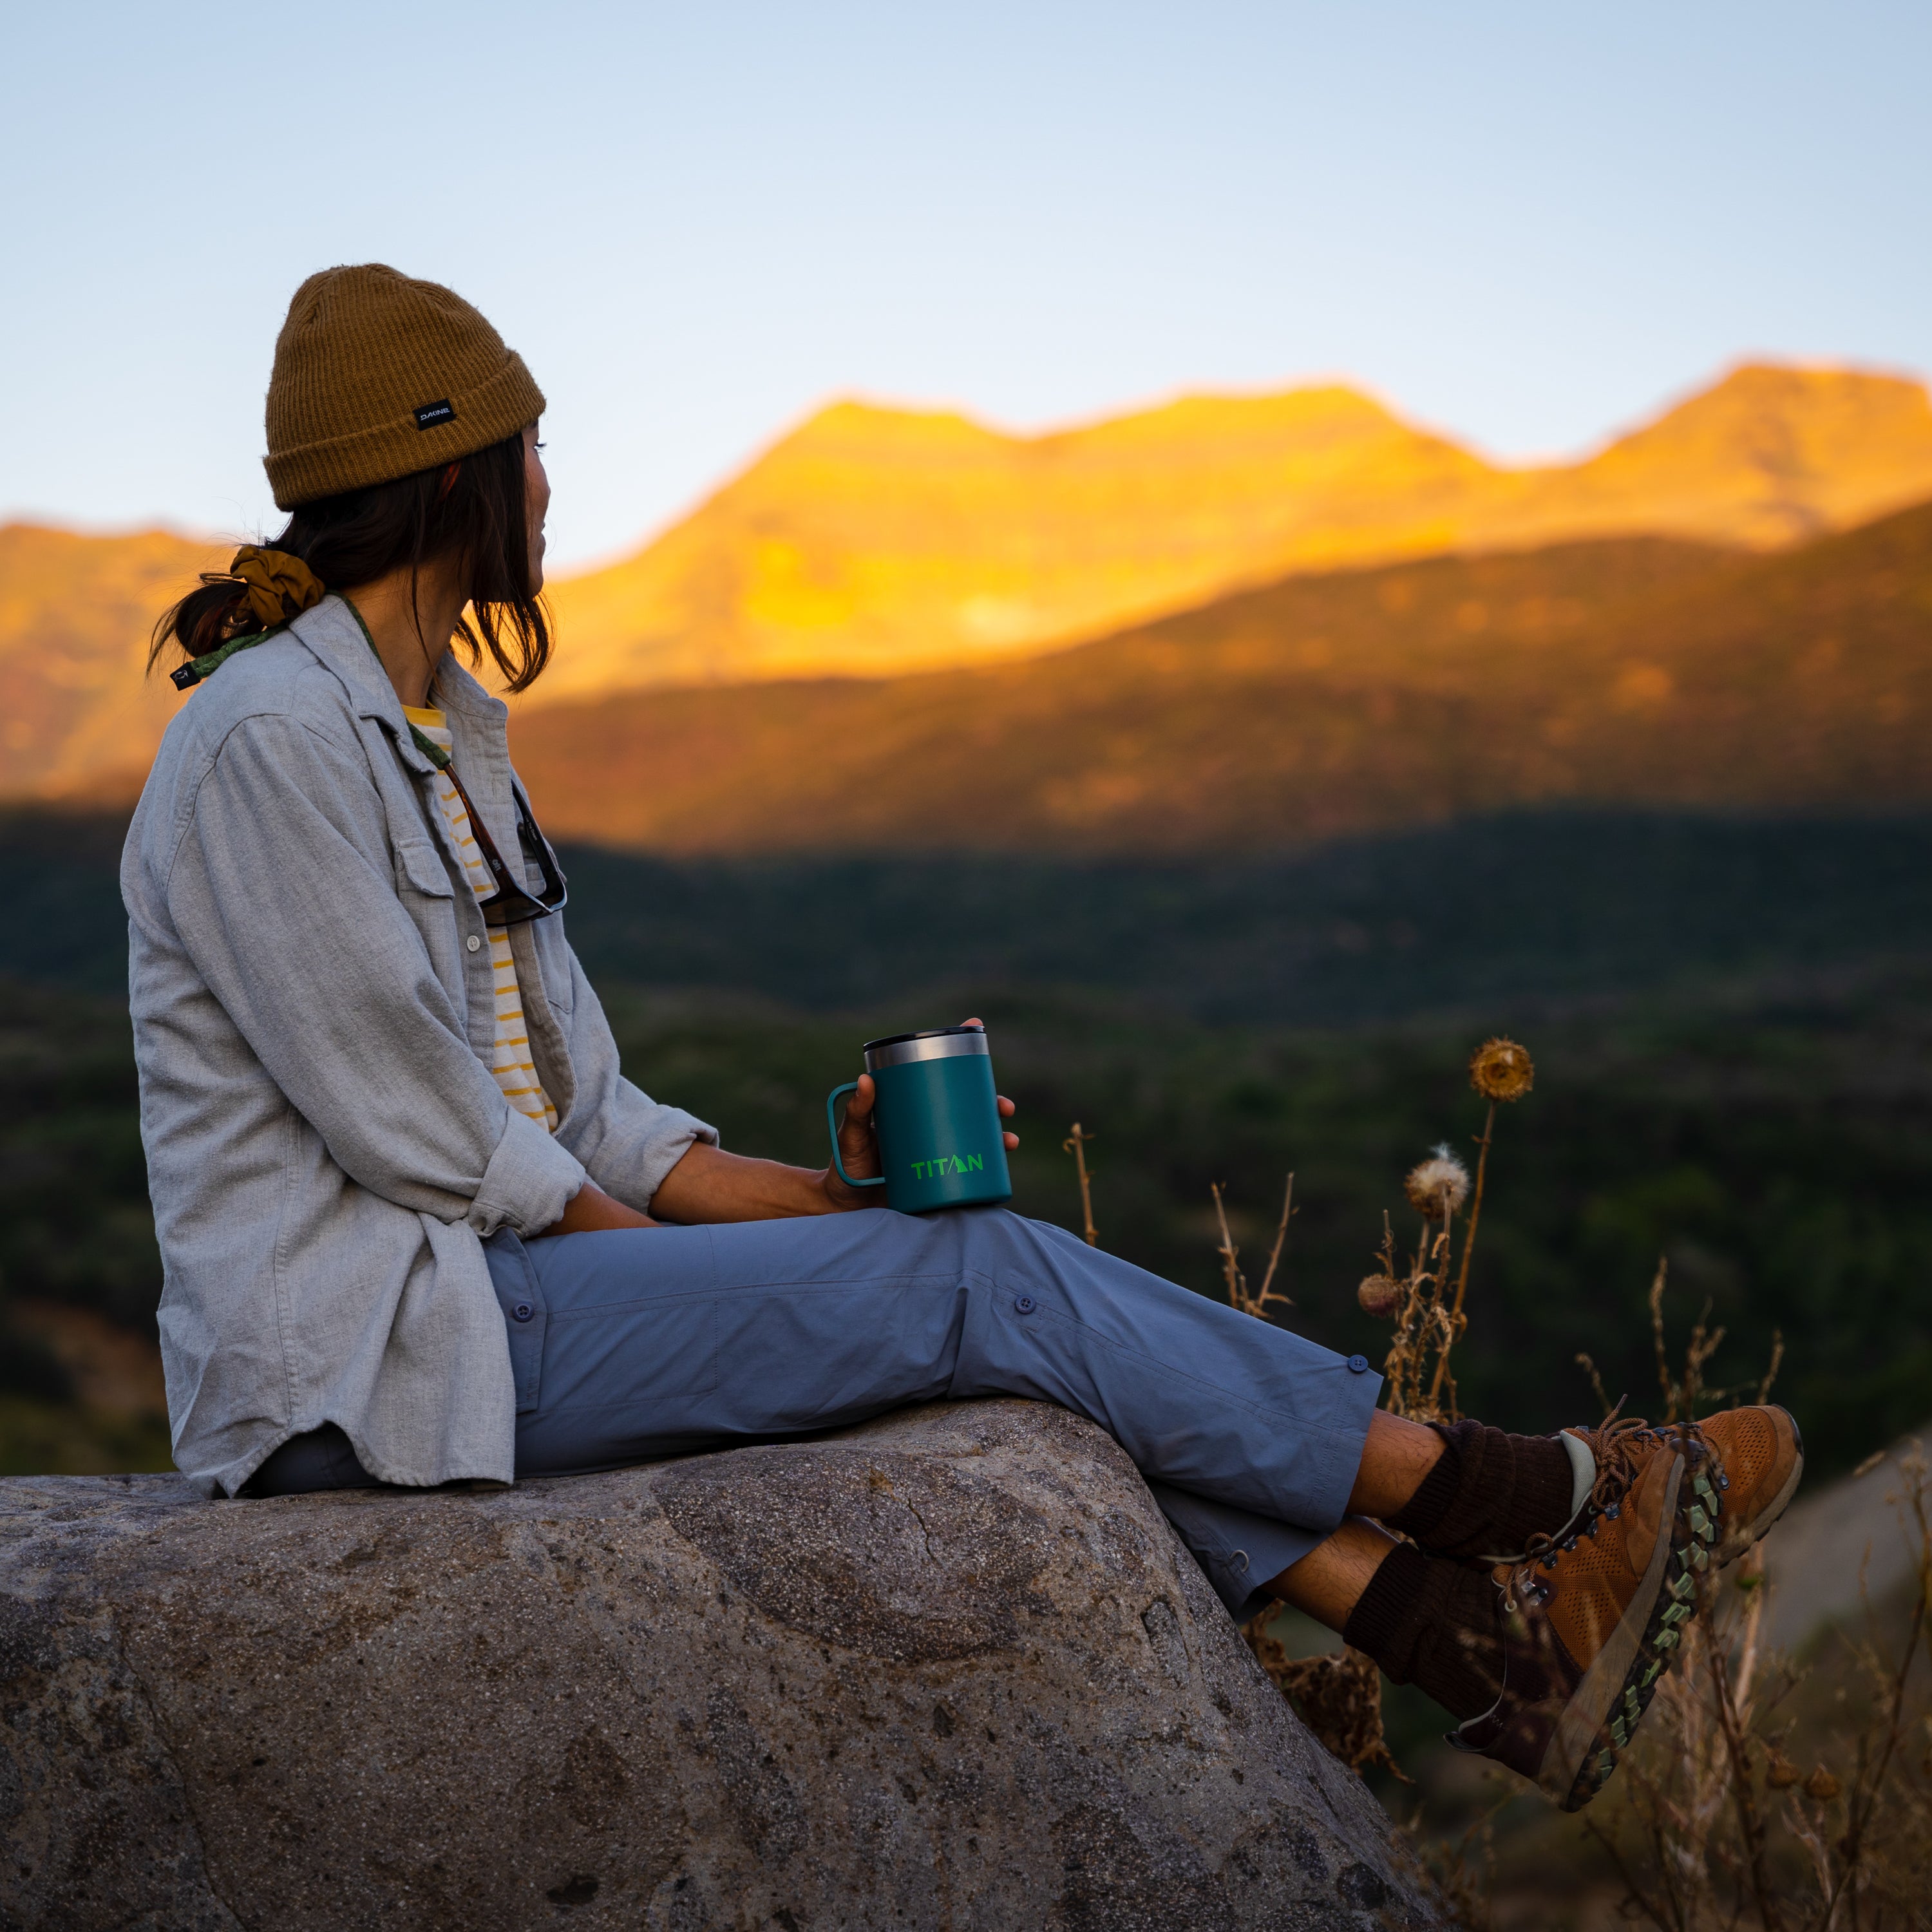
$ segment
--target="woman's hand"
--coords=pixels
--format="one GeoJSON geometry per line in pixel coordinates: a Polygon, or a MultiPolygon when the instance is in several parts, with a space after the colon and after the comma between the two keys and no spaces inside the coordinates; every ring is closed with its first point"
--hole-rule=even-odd
{"type": "Polygon", "coordinates": [[[540,1232],[544,1237],[618,1228],[656,1227],[663,1225],[650,1216],[632,1209],[603,1191],[587,1178],[558,1220],[540,1232]]]}
{"type": "MultiPolygon", "coordinates": [[[[856,1091],[850,1098],[839,1135],[839,1157],[847,1172],[861,1180],[877,1175],[880,1170],[873,1116],[876,1100],[876,1085],[870,1074],[861,1074],[856,1091]]],[[[851,1186],[842,1180],[836,1167],[828,1167],[819,1179],[826,1202],[835,1212],[882,1205],[884,1190],[851,1186]]],[[[1010,1119],[1016,1113],[1016,1103],[1003,1095],[997,1099],[1001,1118],[1010,1119]]],[[[1002,1140],[1009,1153],[1018,1147],[1019,1138],[1015,1132],[1004,1131],[1002,1140]]],[[[982,1024],[978,1019],[968,1019],[967,1025],[982,1024]]]]}
{"type": "MultiPolygon", "coordinates": [[[[587,1180],[560,1219],[543,1234],[558,1234],[596,1229],[746,1221],[840,1212],[883,1205],[884,1189],[854,1186],[841,1180],[835,1168],[814,1170],[730,1154],[701,1141],[694,1143],[658,1186],[650,1216],[631,1210],[587,1180]]],[[[839,1156],[848,1172],[862,1180],[880,1172],[873,1116],[878,1091],[871,1075],[862,1075],[850,1100],[839,1134],[839,1156]]],[[[1015,1102],[1001,1096],[997,1105],[1003,1120],[1015,1115],[1015,1102]]],[[[1009,1151],[1018,1147],[1018,1135],[1008,1130],[1002,1136],[1009,1151]]]]}

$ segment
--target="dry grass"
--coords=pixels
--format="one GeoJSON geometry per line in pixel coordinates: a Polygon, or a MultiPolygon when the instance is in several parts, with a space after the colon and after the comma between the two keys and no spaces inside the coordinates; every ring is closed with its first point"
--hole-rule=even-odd
{"type": "Polygon", "coordinates": [[[1390,1752],[1383,1726],[1380,1672],[1372,1658],[1349,1648],[1300,1658],[1291,1658],[1282,1642],[1268,1632],[1266,1613],[1243,1629],[1261,1666],[1291,1701],[1304,1721],[1331,1753],[1358,1772],[1374,1766],[1388,1771],[1406,1784],[1412,1782],[1390,1752]]]}
{"type": "MultiPolygon", "coordinates": [[[[1862,1639],[1832,1638],[1805,1669],[1769,1652],[1761,1637],[1768,1594],[1759,1550],[1701,1587],[1678,1668],[1664,1681],[1610,1803],[1582,1821],[1622,1880],[1624,1918],[1670,1932],[1713,1932],[1745,1925],[1766,1932],[1889,1932],[1932,1923],[1932,1721],[1927,1700],[1927,1648],[1932,1636],[1932,1504],[1925,1460],[1916,1445],[1901,1461],[1894,1503],[1915,1562],[1909,1610],[1892,1628],[1869,1603],[1862,1639]]],[[[1665,1270],[1660,1264],[1650,1294],[1653,1330],[1666,1421],[1690,1421],[1742,1393],[1762,1401],[1768,1395],[1783,1348],[1754,1390],[1707,1388],[1702,1370],[1723,1337],[1700,1313],[1674,1373],[1664,1339],[1665,1270]]]]}

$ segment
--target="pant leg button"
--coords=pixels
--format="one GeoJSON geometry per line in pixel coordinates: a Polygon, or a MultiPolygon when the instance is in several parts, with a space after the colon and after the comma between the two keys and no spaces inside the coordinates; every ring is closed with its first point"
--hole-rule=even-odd
{"type": "Polygon", "coordinates": [[[1032,1312],[1036,1306],[1035,1300],[1029,1296],[1022,1295],[1016,1298],[1013,1304],[1016,1311],[1023,1315],[1032,1312]]]}
{"type": "Polygon", "coordinates": [[[1351,1371],[1358,1373],[1365,1372],[1370,1366],[1366,1357],[1357,1353],[1347,1358],[1347,1366],[1351,1371]]]}
{"type": "Polygon", "coordinates": [[[514,1318],[520,1322],[530,1321],[535,1312],[532,1305],[526,1301],[514,1304],[512,1311],[514,1318]]]}

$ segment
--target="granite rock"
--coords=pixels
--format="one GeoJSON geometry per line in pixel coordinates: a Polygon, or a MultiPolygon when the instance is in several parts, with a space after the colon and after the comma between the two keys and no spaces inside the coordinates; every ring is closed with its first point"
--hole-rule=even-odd
{"type": "Polygon", "coordinates": [[[1364,1786],[1310,1740],[1264,1676],[1124,1455],[1104,1433],[1055,1407],[1004,1400],[924,1406],[824,1437],[500,1489],[206,1503],[175,1478],[16,1478],[0,1484],[0,1924],[40,1932],[334,1932],[334,1928],[742,1928],[1156,1932],[1432,1926],[1443,1922],[1364,1786]]]}

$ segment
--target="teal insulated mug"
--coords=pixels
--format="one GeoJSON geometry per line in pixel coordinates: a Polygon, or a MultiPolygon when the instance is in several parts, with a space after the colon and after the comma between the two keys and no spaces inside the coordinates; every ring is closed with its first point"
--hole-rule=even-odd
{"type": "Polygon", "coordinates": [[[834,1166],[848,1186],[885,1187],[887,1205],[908,1214],[1006,1202],[1012,1191],[988,1048],[983,1028],[957,1026],[869,1041],[864,1048],[864,1066],[877,1084],[874,1120],[884,1174],[876,1179],[856,1180],[844,1170],[838,1146],[838,1101],[856,1090],[856,1080],[836,1088],[826,1100],[834,1166]]]}

